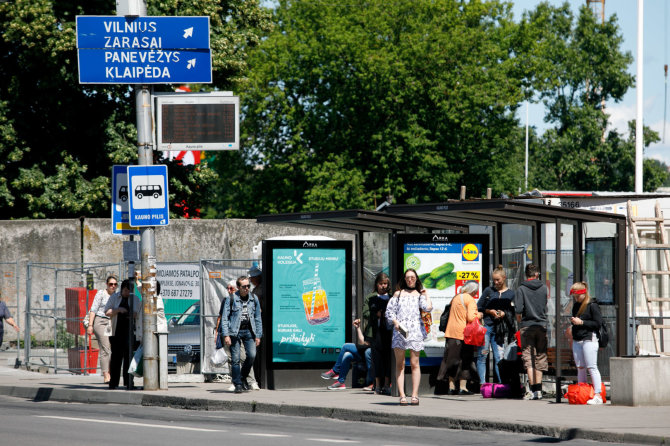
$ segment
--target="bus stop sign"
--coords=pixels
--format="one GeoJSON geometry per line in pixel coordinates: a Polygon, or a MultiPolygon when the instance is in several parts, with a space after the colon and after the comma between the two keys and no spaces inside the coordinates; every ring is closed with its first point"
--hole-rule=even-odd
{"type": "Polygon", "coordinates": [[[136,227],[159,226],[167,226],[169,222],[168,195],[167,165],[140,165],[138,166],[128,166],[128,192],[130,207],[130,225],[136,227]]]}

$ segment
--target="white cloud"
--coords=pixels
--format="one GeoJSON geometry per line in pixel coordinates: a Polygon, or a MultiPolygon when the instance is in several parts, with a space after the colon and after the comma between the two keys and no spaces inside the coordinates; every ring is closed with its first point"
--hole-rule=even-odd
{"type": "Polygon", "coordinates": [[[631,105],[620,104],[608,105],[606,107],[605,112],[610,115],[609,119],[608,128],[610,130],[615,130],[619,133],[625,136],[628,135],[628,122],[635,119],[636,113],[636,106],[634,103],[631,105]]]}

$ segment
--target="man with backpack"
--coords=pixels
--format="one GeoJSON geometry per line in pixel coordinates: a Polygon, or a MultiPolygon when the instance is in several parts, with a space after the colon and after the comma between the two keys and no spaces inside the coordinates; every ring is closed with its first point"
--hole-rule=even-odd
{"type": "Polygon", "coordinates": [[[262,336],[262,325],[260,304],[257,296],[250,292],[250,282],[248,276],[241,276],[237,280],[238,291],[234,293],[232,297],[225,300],[221,320],[221,334],[225,345],[231,346],[232,376],[235,393],[240,393],[252,389],[247,381],[256,356],[256,349],[260,344],[262,336]],[[241,365],[241,345],[243,345],[247,356],[241,365]]]}

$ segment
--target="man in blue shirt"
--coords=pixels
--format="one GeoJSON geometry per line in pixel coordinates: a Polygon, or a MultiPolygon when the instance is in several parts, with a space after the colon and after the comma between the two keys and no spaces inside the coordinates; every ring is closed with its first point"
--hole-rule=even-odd
{"type": "Polygon", "coordinates": [[[0,347],[3,341],[4,331],[3,319],[7,321],[7,323],[13,327],[18,333],[20,327],[17,325],[12,317],[10,312],[4,302],[0,301],[0,347]]]}
{"type": "Polygon", "coordinates": [[[248,276],[242,276],[237,279],[238,291],[230,298],[225,300],[221,321],[221,334],[224,340],[224,344],[230,346],[232,363],[232,380],[235,387],[234,393],[241,393],[249,390],[247,379],[252,368],[256,354],[256,349],[260,344],[262,336],[262,325],[260,304],[257,296],[250,292],[250,282],[248,276]],[[240,350],[243,343],[246,353],[246,358],[240,366],[240,350]]]}

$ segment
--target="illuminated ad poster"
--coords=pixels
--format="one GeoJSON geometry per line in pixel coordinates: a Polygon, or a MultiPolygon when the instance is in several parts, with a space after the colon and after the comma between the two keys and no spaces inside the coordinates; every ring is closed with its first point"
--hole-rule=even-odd
{"type": "Polygon", "coordinates": [[[415,269],[433,304],[431,329],[425,342],[425,348],[421,355],[421,364],[426,366],[439,365],[443,356],[445,342],[444,333],[439,331],[439,319],[445,307],[465,283],[472,281],[479,283],[479,290],[473,297],[477,300],[489,282],[489,236],[478,234],[395,234],[395,277],[399,280],[407,269],[411,268],[415,269]]]}
{"type": "Polygon", "coordinates": [[[269,283],[266,284],[267,304],[270,308],[269,323],[265,323],[266,333],[270,337],[271,347],[268,360],[275,368],[303,367],[307,368],[329,366],[337,359],[341,347],[348,339],[351,309],[351,268],[352,244],[348,241],[330,241],[316,240],[292,241],[271,240],[263,242],[263,264],[269,283]]]}

